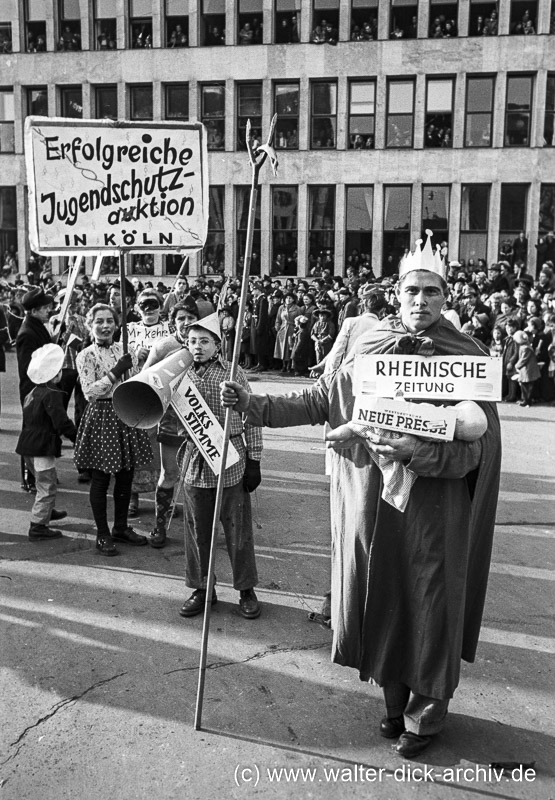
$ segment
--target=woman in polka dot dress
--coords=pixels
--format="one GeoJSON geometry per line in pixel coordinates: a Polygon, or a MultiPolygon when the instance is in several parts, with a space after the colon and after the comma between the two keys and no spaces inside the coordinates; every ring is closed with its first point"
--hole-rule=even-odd
{"type": "Polygon", "coordinates": [[[135,350],[124,355],[122,343],[112,341],[118,322],[117,313],[109,306],[98,302],[90,311],[87,317],[93,343],[78,354],[76,361],[82,388],[88,403],[79,428],[75,449],[75,463],[79,471],[86,470],[91,472],[90,503],[97,530],[96,549],[104,556],[118,555],[114,540],[125,542],[132,545],[146,545],[147,540],[128,526],[128,511],[135,468],[150,462],[153,456],[147,432],[126,427],[113,410],[112,397],[115,386],[123,380],[125,373],[136,374],[140,368],[135,350]],[[111,533],[107,518],[107,494],[112,473],[115,477],[114,493],[114,525],[111,533]]]}

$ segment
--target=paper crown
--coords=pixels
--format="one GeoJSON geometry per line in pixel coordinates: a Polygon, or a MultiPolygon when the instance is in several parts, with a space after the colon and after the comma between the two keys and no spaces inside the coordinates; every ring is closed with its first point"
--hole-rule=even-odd
{"type": "Polygon", "coordinates": [[[399,267],[399,273],[400,277],[409,272],[417,270],[423,270],[432,272],[438,275],[444,279],[446,278],[446,265],[440,253],[440,246],[436,245],[435,253],[432,248],[431,239],[433,235],[432,231],[426,229],[427,239],[423,247],[421,247],[422,242],[421,238],[415,242],[416,247],[413,253],[410,252],[402,258],[399,267]]]}

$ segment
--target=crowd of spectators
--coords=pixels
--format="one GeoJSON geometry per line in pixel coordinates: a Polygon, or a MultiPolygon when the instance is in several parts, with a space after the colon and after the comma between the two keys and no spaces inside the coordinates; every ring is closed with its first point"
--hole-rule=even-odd
{"type": "Polygon", "coordinates": [[[438,125],[433,122],[431,122],[425,126],[425,134],[424,147],[452,147],[452,132],[450,127],[438,125]]]}
{"type": "Polygon", "coordinates": [[[445,15],[441,14],[434,18],[430,25],[429,36],[431,38],[453,38],[458,36],[456,20],[452,18],[447,18],[445,15]]]}
{"type": "Polygon", "coordinates": [[[81,38],[80,33],[76,31],[69,25],[65,25],[58,43],[58,51],[77,51],[81,50],[81,38]]]}
{"type": "Polygon", "coordinates": [[[472,35],[479,36],[494,36],[498,35],[498,15],[496,10],[492,10],[491,14],[487,17],[479,16],[477,17],[475,30],[471,32],[472,35]]]}
{"type": "Polygon", "coordinates": [[[510,35],[531,35],[536,34],[535,20],[533,19],[529,10],[527,9],[520,19],[512,21],[510,27],[510,35]]]}
{"type": "Polygon", "coordinates": [[[275,39],[276,43],[281,44],[286,44],[299,43],[300,39],[299,37],[298,20],[297,15],[292,15],[290,18],[286,17],[282,17],[278,22],[276,26],[275,39]]]}
{"type": "Polygon", "coordinates": [[[312,31],[310,41],[314,44],[322,44],[327,43],[333,45],[337,45],[338,39],[338,30],[329,22],[325,19],[322,19],[320,23],[318,23],[312,31]]]}
{"type": "Polygon", "coordinates": [[[376,17],[371,17],[360,24],[352,23],[351,30],[350,41],[372,41],[378,39],[378,29],[376,17]]]}

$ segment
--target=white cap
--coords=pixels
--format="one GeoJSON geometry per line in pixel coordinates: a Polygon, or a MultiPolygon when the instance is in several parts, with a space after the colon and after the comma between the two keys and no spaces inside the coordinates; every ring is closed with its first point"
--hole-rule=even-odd
{"type": "Polygon", "coordinates": [[[27,372],[28,376],[33,383],[38,384],[46,383],[54,378],[62,368],[64,357],[64,352],[61,346],[53,343],[49,343],[44,345],[33,352],[27,372]]]}

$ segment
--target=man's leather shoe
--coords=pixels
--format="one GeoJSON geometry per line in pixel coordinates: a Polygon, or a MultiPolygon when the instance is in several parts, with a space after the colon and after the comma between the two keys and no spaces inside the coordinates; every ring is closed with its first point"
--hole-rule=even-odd
{"type": "Polygon", "coordinates": [[[96,541],[96,549],[98,553],[104,556],[115,556],[119,554],[119,552],[115,546],[112,536],[108,535],[103,535],[97,536],[96,541]]]}
{"type": "Polygon", "coordinates": [[[158,549],[165,547],[166,541],[166,531],[155,528],[151,532],[150,530],[148,541],[151,547],[158,549]]]}
{"type": "Polygon", "coordinates": [[[50,521],[58,521],[67,517],[67,511],[65,510],[59,510],[53,509],[50,516],[50,521]]]}
{"type": "Polygon", "coordinates": [[[28,534],[29,540],[34,541],[53,539],[62,537],[62,531],[50,528],[49,526],[39,523],[31,523],[28,534]]]}
{"type": "Polygon", "coordinates": [[[147,545],[147,539],[144,535],[139,535],[132,527],[128,526],[123,530],[117,530],[115,527],[112,531],[112,537],[117,541],[124,542],[131,545],[138,546],[147,545]]]}
{"type": "MultiPolygon", "coordinates": [[[[190,617],[198,615],[204,611],[206,599],[206,590],[202,589],[197,589],[192,594],[184,603],[179,612],[180,615],[184,617],[190,617]]],[[[212,596],[211,606],[215,605],[217,602],[217,596],[214,589],[212,596]]]]}
{"type": "Polygon", "coordinates": [[[257,597],[253,589],[249,589],[247,590],[241,590],[240,593],[239,606],[241,615],[247,619],[254,619],[260,616],[261,610],[257,597]]]}
{"type": "Polygon", "coordinates": [[[410,759],[414,758],[424,751],[429,746],[433,739],[433,736],[422,736],[406,731],[400,735],[395,751],[405,758],[410,759]]]}
{"type": "Polygon", "coordinates": [[[390,739],[397,738],[404,733],[405,729],[404,719],[403,716],[393,718],[385,717],[381,720],[379,729],[381,737],[382,736],[390,739]]]}

